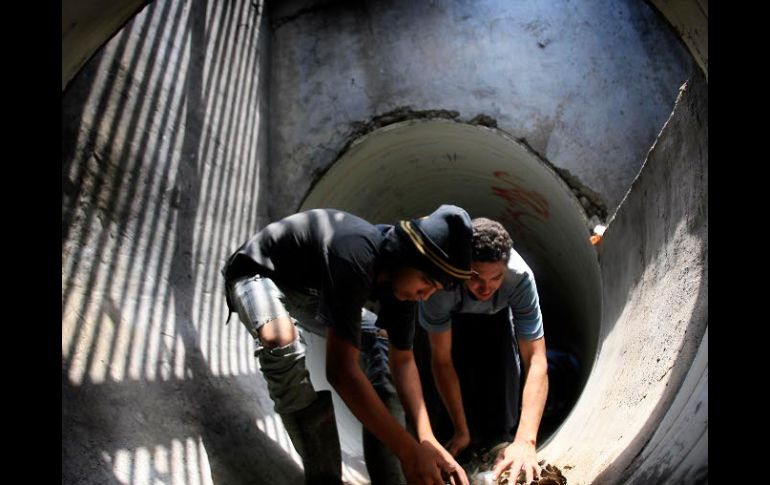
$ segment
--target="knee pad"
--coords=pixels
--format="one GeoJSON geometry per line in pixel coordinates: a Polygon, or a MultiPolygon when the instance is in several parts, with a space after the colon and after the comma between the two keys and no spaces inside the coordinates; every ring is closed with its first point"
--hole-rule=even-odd
{"type": "Polygon", "coordinates": [[[245,277],[234,281],[228,287],[228,302],[232,303],[242,323],[253,338],[257,339],[259,330],[264,324],[276,318],[290,315],[282,302],[282,292],[271,279],[257,275],[250,277],[245,277]]]}

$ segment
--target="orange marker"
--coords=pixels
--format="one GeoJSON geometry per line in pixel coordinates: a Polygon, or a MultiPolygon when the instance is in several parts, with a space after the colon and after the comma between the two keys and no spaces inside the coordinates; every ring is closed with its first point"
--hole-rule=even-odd
{"type": "Polygon", "coordinates": [[[592,245],[598,245],[601,241],[604,233],[607,227],[603,225],[598,225],[593,229],[594,234],[590,236],[589,240],[592,245]]]}

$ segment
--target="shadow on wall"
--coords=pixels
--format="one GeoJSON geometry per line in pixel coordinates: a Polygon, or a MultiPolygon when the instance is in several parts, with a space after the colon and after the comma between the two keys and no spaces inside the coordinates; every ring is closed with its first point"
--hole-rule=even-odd
{"type": "Polygon", "coordinates": [[[94,57],[65,92],[62,103],[62,483],[212,483],[274,483],[297,483],[303,475],[279,421],[275,418],[253,358],[251,341],[239,324],[225,326],[226,313],[219,272],[223,259],[260,224],[257,199],[265,157],[263,117],[263,19],[261,3],[196,1],[151,3],[94,57]]]}

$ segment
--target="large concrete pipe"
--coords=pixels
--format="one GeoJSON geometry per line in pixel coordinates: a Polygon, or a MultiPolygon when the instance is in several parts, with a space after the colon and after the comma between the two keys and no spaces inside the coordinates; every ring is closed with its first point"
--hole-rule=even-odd
{"type": "MultiPolygon", "coordinates": [[[[416,217],[429,213],[442,203],[449,202],[465,207],[472,217],[489,217],[504,223],[514,239],[514,246],[535,271],[550,347],[570,350],[577,355],[584,373],[580,384],[586,381],[596,350],[601,304],[601,287],[596,252],[587,239],[590,233],[587,218],[575,195],[554,170],[527,147],[499,130],[438,119],[407,121],[386,126],[358,139],[310,191],[301,208],[332,207],[359,214],[371,221],[383,222],[416,217]]],[[[356,434],[343,436],[343,443],[354,443],[359,431],[354,427],[356,434]]],[[[325,383],[322,371],[311,374],[315,382],[325,383]]],[[[316,368],[323,369],[323,356],[311,357],[318,362],[316,368]]],[[[337,414],[346,413],[341,404],[337,414]]]]}
{"type": "MultiPolygon", "coordinates": [[[[614,218],[601,245],[602,267],[600,271],[595,250],[589,243],[586,216],[572,191],[547,164],[520,143],[498,130],[441,120],[403,122],[381,128],[357,140],[312,189],[301,208],[333,207],[347,210],[379,222],[415,217],[428,212],[441,203],[449,200],[466,208],[473,217],[484,216],[502,221],[513,236],[515,248],[530,262],[537,278],[549,346],[576,349],[590,383],[566,425],[542,451],[555,463],[569,467],[567,475],[578,483],[627,483],[700,482],[707,476],[707,391],[706,308],[707,247],[706,226],[707,174],[705,152],[707,116],[703,83],[696,82],[695,92],[687,92],[658,140],[639,176],[614,218]],[[681,387],[678,406],[668,409],[681,387]]],[[[551,437],[541,435],[541,444],[551,437]]]]}
{"type": "MultiPolygon", "coordinates": [[[[62,147],[62,483],[296,483],[303,479],[298,459],[271,405],[246,332],[236,323],[227,324],[219,270],[227,254],[266,223],[304,207],[336,204],[377,221],[423,214],[442,201],[466,206],[471,213],[502,219],[535,272],[542,292],[549,341],[573,343],[584,365],[583,393],[568,417],[540,451],[564,469],[571,483],[695,482],[707,475],[707,207],[707,89],[682,45],[646,4],[634,1],[548,3],[490,1],[471,6],[456,2],[279,2],[266,9],[262,2],[167,1],[150,3],[96,53],[75,78],[62,68],[62,147]],[[613,216],[599,252],[587,242],[591,217],[613,216]],[[691,78],[671,115],[679,85],[691,78]]],[[[360,425],[348,414],[341,414],[346,482],[367,483],[358,440],[360,425]]],[[[68,59],[87,58],[77,48],[68,59]]]]}

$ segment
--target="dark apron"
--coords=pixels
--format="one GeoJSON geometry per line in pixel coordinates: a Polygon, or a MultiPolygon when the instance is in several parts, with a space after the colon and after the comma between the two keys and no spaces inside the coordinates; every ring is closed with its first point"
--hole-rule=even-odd
{"type": "MultiPolygon", "coordinates": [[[[507,308],[493,315],[469,314],[452,314],[452,356],[455,369],[459,379],[466,418],[474,447],[491,447],[501,442],[513,440],[518,423],[521,391],[520,361],[512,322],[507,308]]],[[[454,430],[451,420],[435,387],[430,364],[430,350],[427,332],[418,326],[415,342],[415,353],[426,404],[435,436],[440,442],[445,443],[452,437],[454,430]]]]}

